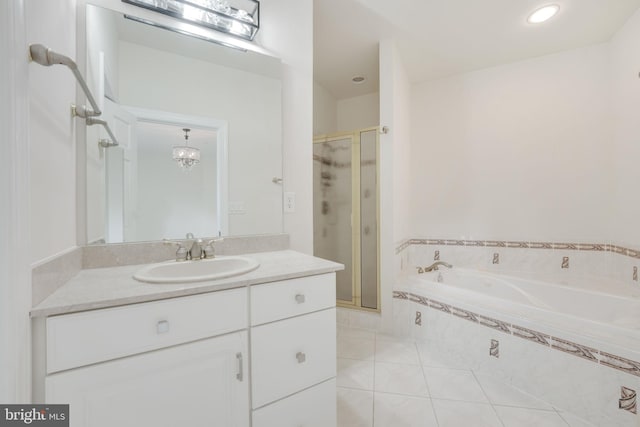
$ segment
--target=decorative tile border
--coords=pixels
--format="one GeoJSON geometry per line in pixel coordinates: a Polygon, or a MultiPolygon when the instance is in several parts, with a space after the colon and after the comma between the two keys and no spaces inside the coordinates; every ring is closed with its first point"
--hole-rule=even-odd
{"type": "Polygon", "coordinates": [[[499,341],[491,338],[490,345],[489,355],[493,357],[499,358],[499,341]]]}
{"type": "Polygon", "coordinates": [[[400,244],[396,249],[395,254],[396,252],[396,255],[400,253],[410,246],[411,244],[411,240],[406,240],[400,244]]]}
{"type": "Polygon", "coordinates": [[[510,328],[513,326],[507,323],[506,323],[499,320],[479,315],[476,315],[478,321],[481,325],[489,327],[508,334],[510,333],[510,328]]]}
{"type": "Polygon", "coordinates": [[[529,329],[514,325],[512,325],[512,334],[514,335],[545,346],[550,346],[551,336],[547,335],[529,329]]]}
{"type": "Polygon", "coordinates": [[[636,376],[640,376],[640,362],[638,362],[627,359],[604,352],[600,352],[601,358],[600,363],[605,365],[631,374],[636,376]]]}
{"type": "Polygon", "coordinates": [[[552,336],[530,329],[491,318],[419,295],[408,292],[393,290],[393,299],[405,300],[418,303],[422,305],[463,319],[514,336],[557,350],[612,368],[622,371],[628,374],[640,377],[640,362],[628,359],[576,343],[552,336]]]}
{"type": "Polygon", "coordinates": [[[586,359],[597,363],[597,356],[598,350],[593,349],[585,346],[580,345],[554,337],[552,339],[551,346],[552,348],[572,354],[586,359]]]}
{"type": "Polygon", "coordinates": [[[637,412],[636,391],[627,387],[621,386],[621,397],[619,400],[619,408],[630,412],[636,414],[637,412]]]}
{"type": "Polygon", "coordinates": [[[610,244],[588,243],[574,243],[540,242],[508,241],[484,240],[466,240],[444,239],[407,239],[396,247],[396,254],[400,253],[408,247],[412,245],[460,246],[471,247],[510,248],[535,249],[570,250],[604,252],[611,252],[640,260],[640,250],[632,249],[610,244]]]}

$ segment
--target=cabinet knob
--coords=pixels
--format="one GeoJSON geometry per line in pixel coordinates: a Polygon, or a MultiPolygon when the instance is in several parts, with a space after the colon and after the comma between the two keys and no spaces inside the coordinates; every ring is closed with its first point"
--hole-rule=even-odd
{"type": "Polygon", "coordinates": [[[306,354],[302,352],[298,352],[296,355],[296,358],[299,364],[304,363],[306,360],[306,354]]]}
{"type": "Polygon", "coordinates": [[[295,299],[298,304],[304,303],[306,300],[305,295],[303,294],[296,294],[295,299]]]}
{"type": "Polygon", "coordinates": [[[170,325],[168,321],[166,320],[161,320],[163,321],[158,321],[156,327],[158,335],[159,334],[161,334],[169,332],[170,328],[170,325]]]}

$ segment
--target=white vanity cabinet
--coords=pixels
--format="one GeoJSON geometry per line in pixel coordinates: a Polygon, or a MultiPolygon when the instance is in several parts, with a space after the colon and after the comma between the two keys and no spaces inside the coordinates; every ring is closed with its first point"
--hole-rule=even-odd
{"type": "Polygon", "coordinates": [[[77,427],[206,426],[248,427],[249,423],[248,331],[247,288],[242,288],[192,296],[51,317],[47,318],[47,374],[44,381],[45,401],[49,403],[69,403],[71,426],[77,427]]]}
{"type": "Polygon", "coordinates": [[[38,318],[35,324],[34,379],[34,400],[49,403],[70,404],[70,426],[75,427],[173,427],[177,426],[204,427],[336,427],[336,340],[335,273],[332,272],[193,295],[38,318]]]}
{"type": "Polygon", "coordinates": [[[216,426],[245,427],[249,425],[248,384],[246,361],[246,332],[242,331],[218,337],[124,358],[50,375],[46,378],[45,391],[48,403],[70,403],[70,416],[71,426],[98,427],[137,427],[144,426],[165,427],[186,426],[195,427],[216,426]]]}
{"type": "Polygon", "coordinates": [[[328,427],[336,425],[336,343],[335,272],[260,285],[254,285],[251,290],[251,351],[253,427],[328,427]]]}

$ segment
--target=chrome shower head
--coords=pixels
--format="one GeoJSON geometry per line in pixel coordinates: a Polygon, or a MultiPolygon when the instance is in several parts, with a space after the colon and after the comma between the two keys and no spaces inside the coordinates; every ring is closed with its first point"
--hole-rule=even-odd
{"type": "Polygon", "coordinates": [[[55,52],[43,45],[39,44],[33,44],[29,46],[30,57],[33,61],[44,66],[50,66],[55,64],[59,64],[67,66],[72,70],[76,70],[77,66],[75,62],[68,57],[55,52]]]}
{"type": "Polygon", "coordinates": [[[93,109],[92,111],[87,111],[81,116],[97,116],[101,115],[101,111],[91,93],[75,62],[70,58],[54,51],[41,44],[31,44],[29,47],[29,54],[32,61],[44,66],[49,66],[57,64],[65,65],[72,71],[83,90],[87,98],[93,109]]]}

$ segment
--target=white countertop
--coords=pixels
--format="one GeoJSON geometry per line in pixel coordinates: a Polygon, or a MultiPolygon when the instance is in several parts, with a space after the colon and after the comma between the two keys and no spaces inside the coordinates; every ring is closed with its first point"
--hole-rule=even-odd
{"type": "Polygon", "coordinates": [[[334,272],[344,269],[344,265],[290,250],[266,252],[241,255],[257,260],[260,264],[257,269],[243,275],[210,281],[184,284],[154,284],[139,282],[132,275],[144,265],[89,269],[83,270],[31,310],[31,317],[41,317],[118,306],[235,288],[311,275],[334,272]]]}

